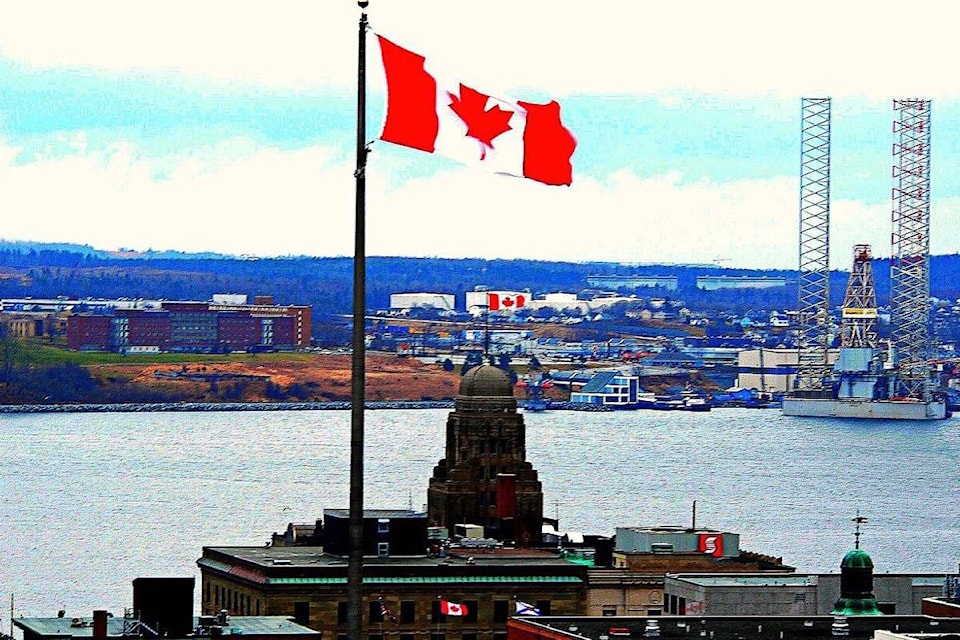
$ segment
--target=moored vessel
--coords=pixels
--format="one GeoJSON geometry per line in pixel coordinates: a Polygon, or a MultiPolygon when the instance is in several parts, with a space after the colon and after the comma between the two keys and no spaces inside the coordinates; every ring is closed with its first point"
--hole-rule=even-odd
{"type": "Polygon", "coordinates": [[[881,399],[865,398],[815,398],[792,395],[782,398],[782,414],[788,416],[905,420],[936,420],[950,417],[945,401],[934,399],[927,401],[908,398],[881,399]]]}

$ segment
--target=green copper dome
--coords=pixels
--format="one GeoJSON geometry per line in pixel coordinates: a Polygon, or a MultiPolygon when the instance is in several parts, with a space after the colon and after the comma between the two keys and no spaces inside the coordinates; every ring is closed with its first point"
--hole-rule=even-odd
{"type": "Polygon", "coordinates": [[[831,614],[846,616],[863,616],[882,615],[873,592],[873,563],[869,555],[858,546],[852,550],[848,551],[841,562],[840,598],[836,602],[831,614]]]}
{"type": "Polygon", "coordinates": [[[830,615],[853,616],[878,616],[883,614],[879,609],[875,598],[840,598],[836,603],[830,615]]]}
{"type": "Polygon", "coordinates": [[[874,567],[872,560],[868,554],[862,549],[856,548],[848,552],[844,557],[841,563],[841,569],[847,568],[850,569],[873,569],[874,567]]]}

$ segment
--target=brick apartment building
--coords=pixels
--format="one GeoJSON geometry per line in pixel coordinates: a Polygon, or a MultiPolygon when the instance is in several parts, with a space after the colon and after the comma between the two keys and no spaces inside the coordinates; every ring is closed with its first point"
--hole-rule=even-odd
{"type": "Polygon", "coordinates": [[[271,300],[258,299],[253,305],[209,302],[162,302],[160,308],[140,309],[113,308],[97,313],[75,313],[67,316],[67,346],[74,350],[116,351],[125,353],[178,351],[183,352],[219,352],[265,350],[288,350],[309,346],[311,333],[311,309],[305,306],[273,305],[271,300]]]}

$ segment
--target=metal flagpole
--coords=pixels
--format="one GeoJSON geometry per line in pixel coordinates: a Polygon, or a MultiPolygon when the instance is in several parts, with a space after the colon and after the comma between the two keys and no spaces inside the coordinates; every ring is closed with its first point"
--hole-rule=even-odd
{"type": "Polygon", "coordinates": [[[353,279],[352,362],[349,530],[350,550],[347,586],[347,609],[348,639],[362,640],[362,580],[363,546],[362,533],[363,511],[365,375],[365,170],[368,151],[366,143],[365,120],[365,61],[367,21],[366,9],[368,0],[357,0],[362,13],[359,22],[358,55],[357,145],[356,174],[355,242],[353,279]]]}
{"type": "Polygon", "coordinates": [[[485,364],[489,357],[489,292],[488,295],[488,301],[484,311],[484,331],[483,362],[480,364],[485,364]]]}

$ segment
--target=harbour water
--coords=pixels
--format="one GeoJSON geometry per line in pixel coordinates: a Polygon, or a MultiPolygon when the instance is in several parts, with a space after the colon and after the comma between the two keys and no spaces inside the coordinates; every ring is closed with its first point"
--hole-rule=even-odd
{"type": "MultiPolygon", "coordinates": [[[[785,417],[778,410],[716,409],[710,413],[641,411],[604,413],[553,411],[526,414],[527,455],[542,479],[546,515],[559,518],[562,529],[612,536],[617,526],[691,523],[693,501],[697,500],[697,524],[739,533],[742,548],[779,557],[802,572],[833,572],[853,542],[852,519],[858,510],[868,518],[861,541],[880,572],[956,573],[960,555],[960,418],[929,422],[864,421],[785,417]]],[[[205,545],[263,545],[289,522],[314,522],[325,509],[348,506],[350,411],[290,411],[280,412],[0,414],[3,451],[0,466],[0,597],[14,596],[15,616],[54,616],[61,607],[70,616],[86,616],[99,607],[119,614],[132,603],[132,579],[142,576],[196,576],[199,596],[199,573],[195,563],[205,545]]],[[[431,469],[442,456],[447,409],[375,410],[366,412],[365,504],[370,508],[423,508],[431,469]]]]}

